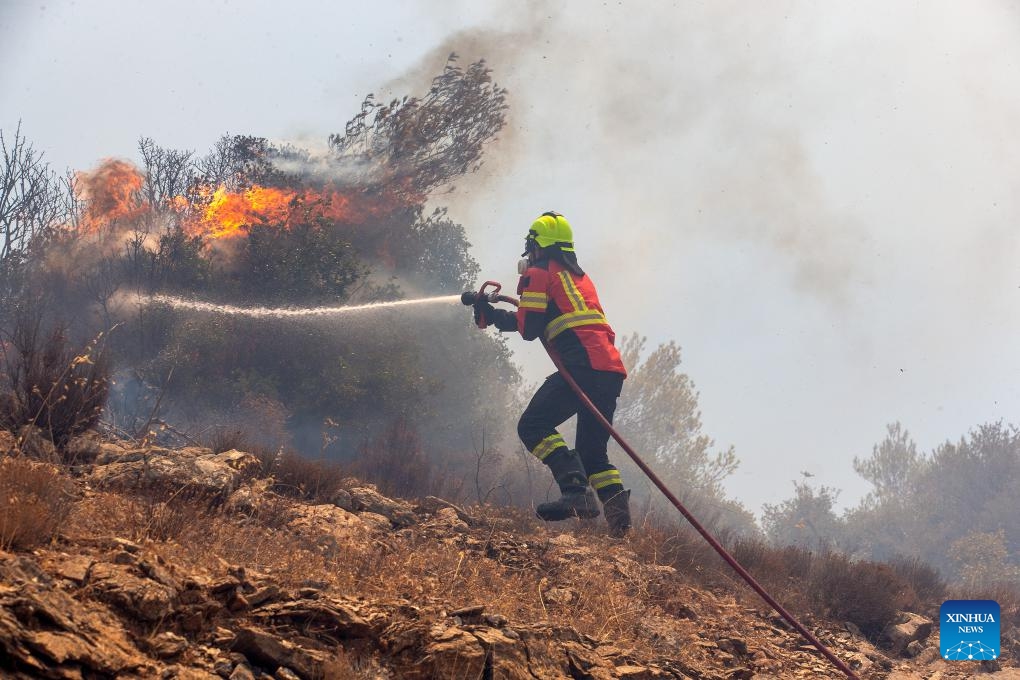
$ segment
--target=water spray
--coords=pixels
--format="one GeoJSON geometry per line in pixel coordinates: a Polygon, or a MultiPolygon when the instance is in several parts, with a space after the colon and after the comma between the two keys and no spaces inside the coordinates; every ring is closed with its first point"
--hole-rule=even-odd
{"type": "Polygon", "coordinates": [[[362,311],[378,310],[405,306],[458,301],[460,296],[452,295],[406,300],[389,301],[345,306],[323,306],[299,308],[289,307],[243,307],[159,294],[151,295],[135,294],[134,299],[143,304],[164,304],[179,309],[225,315],[262,318],[315,317],[332,316],[362,311]]]}
{"type": "MultiPolygon", "coordinates": [[[[542,343],[558,371],[585,406],[620,445],[628,455],[670,502],[691,524],[694,528],[743,580],[831,663],[849,678],[859,680],[858,676],[785,608],[767,592],[764,588],[697,519],[612,426],[575,381],[557,353],[543,338],[542,343]]],[[[467,291],[460,296],[461,302],[467,306],[503,301],[519,307],[518,299],[499,294],[502,285],[493,281],[486,281],[477,292],[467,291]]],[[[488,325],[481,317],[478,324],[482,329],[488,325]]]]}

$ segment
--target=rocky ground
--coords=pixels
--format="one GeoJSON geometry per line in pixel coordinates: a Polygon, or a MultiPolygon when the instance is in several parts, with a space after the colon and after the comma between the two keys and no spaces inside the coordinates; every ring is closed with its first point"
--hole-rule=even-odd
{"type": "MultiPolygon", "coordinates": [[[[589,527],[566,523],[549,528],[510,517],[492,508],[461,508],[433,497],[416,504],[385,498],[372,487],[350,480],[326,502],[303,502],[281,493],[274,480],[263,476],[264,462],[239,450],[217,454],[202,448],[171,450],[94,440],[82,443],[84,463],[56,473],[73,483],[73,500],[55,539],[32,549],[0,552],[0,676],[14,678],[439,678],[708,679],[843,677],[778,617],[737,589],[705,589],[690,575],[656,563],[632,540],[614,543],[589,527]]],[[[931,622],[907,614],[876,646],[851,625],[808,619],[807,625],[863,678],[1020,678],[1015,668],[941,661],[931,622]]]]}

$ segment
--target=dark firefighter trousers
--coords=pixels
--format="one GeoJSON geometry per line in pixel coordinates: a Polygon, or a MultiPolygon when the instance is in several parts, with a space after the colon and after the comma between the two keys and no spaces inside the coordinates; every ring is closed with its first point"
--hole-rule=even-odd
{"type": "MultiPolygon", "coordinates": [[[[575,446],[591,485],[602,497],[624,490],[619,472],[608,460],[607,447],[610,434],[576,395],[559,372],[549,376],[536,392],[518,422],[518,433],[523,443],[535,456],[544,462],[568,447],[555,428],[574,415],[578,415],[575,446]]],[[[619,373],[595,370],[583,367],[567,367],[571,375],[584,392],[607,420],[612,422],[625,376],[619,373]]]]}

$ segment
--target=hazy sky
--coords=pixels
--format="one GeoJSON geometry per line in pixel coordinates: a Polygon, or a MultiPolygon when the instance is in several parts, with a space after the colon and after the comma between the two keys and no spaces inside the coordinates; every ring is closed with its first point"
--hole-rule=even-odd
{"type": "MultiPolygon", "coordinates": [[[[311,145],[340,130],[367,92],[395,95],[420,93],[451,51],[488,59],[497,81],[510,89],[510,123],[489,150],[483,172],[460,183],[450,202],[452,216],[468,227],[484,276],[513,284],[522,237],[535,214],[556,208],[573,222],[580,260],[593,277],[617,333],[645,333],[652,344],[675,339],[684,349],[684,367],[700,389],[704,429],[720,446],[735,445],[742,466],[727,488],[752,509],[789,497],[800,470],[844,491],[841,501],[852,504],[868,488],[851,470],[853,455],[867,455],[890,421],[901,420],[925,452],[987,420],[1020,421],[1020,85],[1020,2],[641,2],[473,3],[373,2],[73,2],[0,0],[0,126],[9,133],[21,118],[24,131],[57,167],[87,168],[105,156],[135,157],[136,138],[149,135],[164,145],[205,151],[223,133],[249,133],[311,145]]],[[[512,341],[531,378],[550,370],[540,346],[512,341]]]]}

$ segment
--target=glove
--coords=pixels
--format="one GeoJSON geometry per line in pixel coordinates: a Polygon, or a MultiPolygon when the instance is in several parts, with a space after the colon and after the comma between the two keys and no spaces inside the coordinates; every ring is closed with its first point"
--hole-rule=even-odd
{"type": "Polygon", "coordinates": [[[491,324],[495,326],[500,332],[514,332],[518,331],[516,313],[511,311],[499,309],[493,309],[491,314],[487,313],[487,318],[491,324]]]}
{"type": "Polygon", "coordinates": [[[481,328],[487,327],[493,323],[493,319],[496,311],[492,304],[487,301],[481,301],[473,305],[474,313],[474,322],[481,328]]]}

